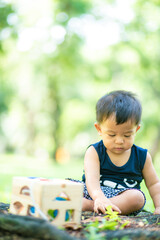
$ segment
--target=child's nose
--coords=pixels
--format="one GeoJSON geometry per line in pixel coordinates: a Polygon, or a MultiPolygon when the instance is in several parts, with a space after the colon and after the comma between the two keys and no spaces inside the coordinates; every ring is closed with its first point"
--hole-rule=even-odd
{"type": "Polygon", "coordinates": [[[118,144],[122,144],[124,141],[122,137],[118,137],[117,135],[116,142],[118,144]]]}

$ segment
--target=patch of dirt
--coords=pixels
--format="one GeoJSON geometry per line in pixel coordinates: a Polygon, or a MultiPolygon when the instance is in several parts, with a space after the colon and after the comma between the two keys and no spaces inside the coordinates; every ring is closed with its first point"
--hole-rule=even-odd
{"type": "Polygon", "coordinates": [[[118,220],[116,224],[113,228],[115,230],[111,230],[111,227],[107,228],[106,222],[112,220],[105,215],[101,215],[95,214],[91,212],[82,212],[82,217],[80,225],[75,225],[68,223],[64,226],[64,231],[60,230],[53,225],[52,225],[47,221],[42,219],[26,216],[21,216],[9,214],[8,210],[9,208],[9,204],[0,203],[0,240],[51,240],[63,239],[68,240],[80,240],[88,239],[88,234],[92,232],[93,238],[99,240],[104,239],[111,240],[109,239],[134,240],[143,240],[147,239],[154,240],[160,240],[160,215],[153,215],[152,213],[143,211],[139,215],[135,216],[118,216],[118,220]],[[87,229],[87,226],[93,226],[93,228],[87,229]],[[98,224],[100,231],[98,229],[96,224],[98,224]]]}
{"type": "MultiPolygon", "coordinates": [[[[119,222],[115,228],[115,230],[107,230],[100,231],[102,236],[104,236],[104,239],[123,239],[123,237],[130,237],[127,239],[156,239],[160,239],[160,215],[153,215],[152,213],[143,211],[139,215],[135,216],[119,216],[120,220],[117,222],[119,222]],[[125,226],[121,229],[122,228],[120,227],[124,225],[125,226]]],[[[82,214],[82,218],[80,227],[76,229],[72,228],[72,226],[66,226],[66,231],[72,236],[79,238],[85,238],[87,231],[85,228],[88,225],[97,221],[99,222],[103,222],[105,215],[98,215],[91,212],[83,212],[82,214]]],[[[110,220],[106,218],[106,221],[110,220]]]]}

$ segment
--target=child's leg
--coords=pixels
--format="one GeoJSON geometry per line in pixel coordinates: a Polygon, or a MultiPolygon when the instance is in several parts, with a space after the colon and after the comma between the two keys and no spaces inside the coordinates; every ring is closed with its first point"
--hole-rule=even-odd
{"type": "Polygon", "coordinates": [[[82,211],[94,211],[94,201],[92,200],[88,200],[90,199],[83,198],[82,205],[82,211]]]}
{"type": "MultiPolygon", "coordinates": [[[[145,200],[143,193],[138,190],[134,189],[129,189],[131,190],[127,190],[114,197],[108,199],[121,210],[121,214],[122,214],[126,215],[139,210],[143,207],[145,200]]],[[[83,198],[82,207],[82,211],[94,211],[94,202],[93,200],[89,200],[85,198],[83,198]]]]}
{"type": "Polygon", "coordinates": [[[114,197],[110,198],[110,201],[117,206],[121,210],[121,214],[122,214],[126,215],[139,210],[144,206],[145,200],[143,193],[138,190],[134,189],[129,189],[131,190],[127,190],[114,197]]]}

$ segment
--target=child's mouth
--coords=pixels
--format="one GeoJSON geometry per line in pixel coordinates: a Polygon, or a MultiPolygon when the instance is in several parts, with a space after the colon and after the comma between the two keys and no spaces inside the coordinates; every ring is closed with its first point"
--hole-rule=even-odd
{"type": "Polygon", "coordinates": [[[119,151],[123,150],[123,148],[115,148],[115,150],[119,151]]]}

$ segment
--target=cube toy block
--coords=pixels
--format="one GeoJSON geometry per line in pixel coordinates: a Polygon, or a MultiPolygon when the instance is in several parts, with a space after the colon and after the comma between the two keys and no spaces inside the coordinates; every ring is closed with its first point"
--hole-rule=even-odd
{"type": "Polygon", "coordinates": [[[81,223],[80,222],[82,205],[83,187],[82,183],[73,182],[68,180],[56,179],[35,178],[29,177],[14,177],[12,184],[12,194],[10,208],[10,212],[14,214],[23,215],[28,215],[43,218],[50,221],[57,226],[61,226],[67,222],[77,224],[81,223]]]}

